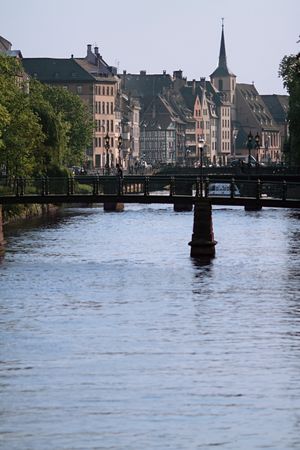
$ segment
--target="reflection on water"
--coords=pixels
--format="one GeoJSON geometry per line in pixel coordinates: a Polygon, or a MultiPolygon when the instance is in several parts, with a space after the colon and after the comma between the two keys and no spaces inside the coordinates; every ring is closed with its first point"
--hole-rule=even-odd
{"type": "Polygon", "coordinates": [[[7,251],[0,269],[1,308],[0,371],[1,407],[0,442],[3,449],[167,449],[205,449],[217,446],[222,449],[298,449],[300,445],[299,423],[300,371],[300,328],[299,268],[300,264],[299,213],[285,210],[267,209],[257,212],[246,212],[241,208],[217,208],[213,210],[214,230],[217,241],[216,256],[209,264],[189,258],[189,243],[192,232],[193,213],[174,213],[171,206],[148,206],[128,205],[122,214],[106,214],[100,208],[72,209],[46,222],[39,221],[6,231],[7,251]]]}

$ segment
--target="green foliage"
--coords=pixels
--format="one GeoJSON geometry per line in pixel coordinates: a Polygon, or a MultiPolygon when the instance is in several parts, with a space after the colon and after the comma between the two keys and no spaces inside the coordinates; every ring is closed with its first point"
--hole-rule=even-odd
{"type": "Polygon", "coordinates": [[[86,107],[77,96],[61,88],[41,84],[35,80],[31,80],[29,84],[20,62],[15,58],[0,55],[0,168],[5,167],[8,175],[17,176],[44,175],[56,172],[61,176],[62,168],[68,166],[81,165],[84,160],[85,150],[90,145],[92,137],[92,121],[86,107]]]}
{"type": "Polygon", "coordinates": [[[80,98],[69,91],[59,87],[45,86],[45,97],[49,102],[57,115],[61,114],[64,123],[68,124],[68,128],[66,130],[66,136],[68,140],[68,145],[65,150],[63,157],[63,163],[67,166],[80,165],[84,162],[85,149],[91,144],[93,124],[91,116],[86,105],[82,102],[80,98]]]}
{"type": "Polygon", "coordinates": [[[44,137],[38,118],[30,108],[28,96],[23,88],[25,81],[21,75],[21,68],[17,60],[13,58],[5,57],[1,55],[0,58],[0,115],[2,119],[0,127],[0,165],[6,167],[7,172],[19,176],[27,175],[33,168],[35,163],[34,156],[34,151],[39,144],[43,141],[44,137]]]}
{"type": "Polygon", "coordinates": [[[289,112],[288,116],[289,124],[289,130],[290,134],[289,139],[285,144],[285,148],[287,159],[291,164],[300,165],[300,54],[294,55],[285,56],[281,62],[279,70],[279,74],[283,80],[284,87],[286,87],[289,94],[289,112]]]}

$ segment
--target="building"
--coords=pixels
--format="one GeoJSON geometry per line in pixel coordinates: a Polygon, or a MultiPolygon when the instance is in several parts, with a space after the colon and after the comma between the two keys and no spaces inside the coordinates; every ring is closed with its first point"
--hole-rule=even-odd
{"type": "Polygon", "coordinates": [[[247,144],[247,140],[250,133],[253,137],[258,134],[260,141],[260,148],[256,148],[253,140],[253,155],[259,163],[277,163],[282,160],[281,149],[281,145],[280,128],[274,120],[267,106],[253,84],[242,84],[238,83],[236,90],[236,100],[235,104],[236,110],[236,121],[233,123],[236,131],[236,143],[235,147],[236,155],[248,155],[247,144]]]}
{"type": "MultiPolygon", "coordinates": [[[[14,50],[12,49],[12,45],[8,40],[1,36],[0,37],[0,54],[1,54],[22,60],[23,58],[21,51],[22,50],[14,50]]],[[[27,74],[22,70],[17,74],[16,79],[16,81],[19,86],[24,92],[28,93],[29,91],[29,79],[27,74]]]]}
{"type": "Polygon", "coordinates": [[[280,138],[280,151],[283,156],[285,149],[285,145],[288,139],[288,132],[289,134],[288,125],[288,118],[289,100],[289,96],[285,95],[278,95],[275,94],[271,95],[261,95],[262,100],[267,107],[274,121],[279,128],[280,138]]]}

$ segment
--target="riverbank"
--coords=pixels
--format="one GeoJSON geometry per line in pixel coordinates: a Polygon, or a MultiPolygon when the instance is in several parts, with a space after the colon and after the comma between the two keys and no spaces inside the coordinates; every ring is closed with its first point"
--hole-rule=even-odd
{"type": "Polygon", "coordinates": [[[30,205],[7,205],[3,206],[3,210],[2,215],[3,225],[8,225],[16,223],[20,221],[42,216],[50,214],[56,213],[60,207],[56,205],[40,204],[32,204],[30,205]]]}

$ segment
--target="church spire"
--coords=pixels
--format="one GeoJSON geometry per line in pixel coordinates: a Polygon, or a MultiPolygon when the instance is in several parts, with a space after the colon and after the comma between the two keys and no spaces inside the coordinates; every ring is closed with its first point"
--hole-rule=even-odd
{"type": "Polygon", "coordinates": [[[221,39],[219,57],[219,63],[217,69],[210,75],[211,79],[213,77],[215,77],[234,76],[229,70],[227,64],[226,51],[225,47],[224,26],[224,18],[222,18],[222,26],[221,39]]]}
{"type": "Polygon", "coordinates": [[[219,67],[228,70],[227,66],[226,51],[225,47],[224,28],[224,18],[222,18],[222,27],[221,40],[219,58],[219,67]]]}

